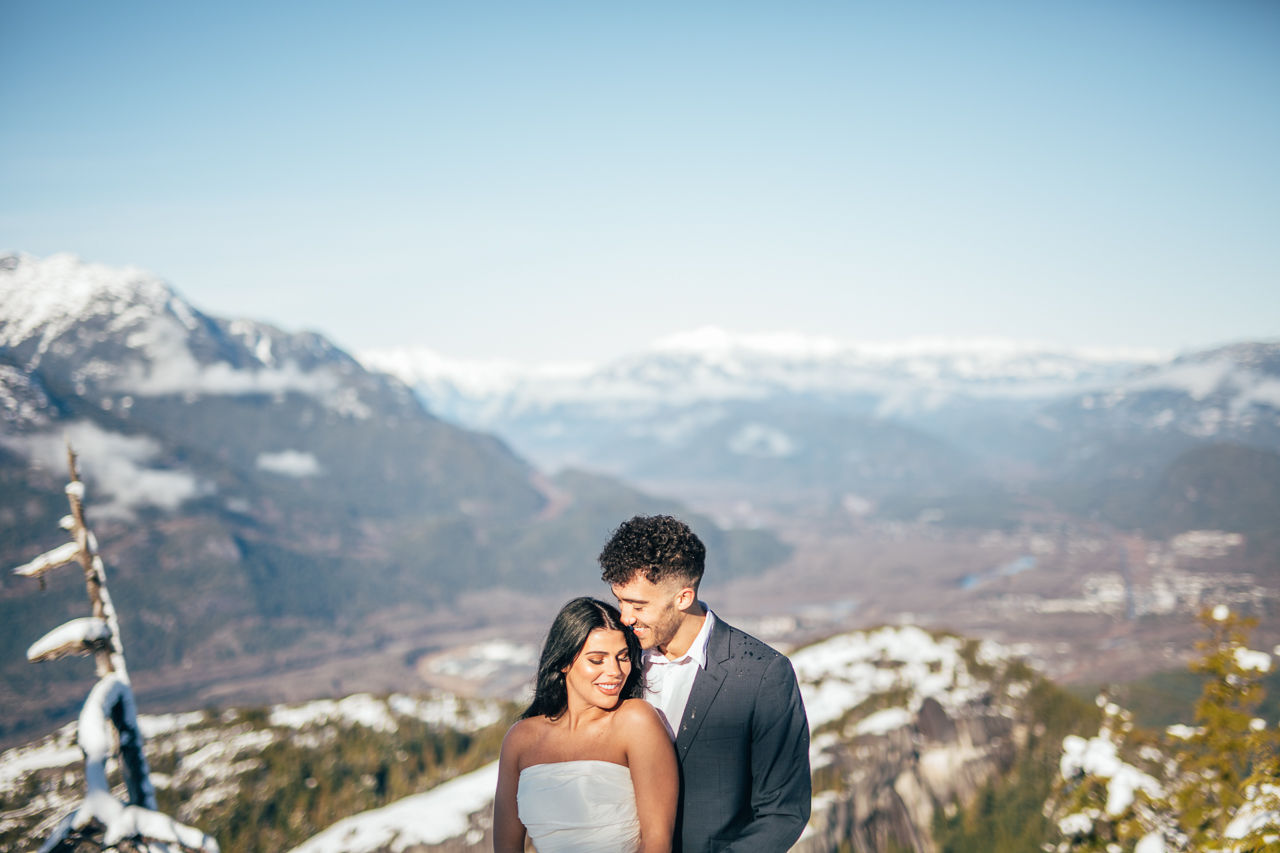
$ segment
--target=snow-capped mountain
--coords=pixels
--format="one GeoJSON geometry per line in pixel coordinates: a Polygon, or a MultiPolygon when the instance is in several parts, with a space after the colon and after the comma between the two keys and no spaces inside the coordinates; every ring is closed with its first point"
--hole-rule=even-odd
{"type": "Polygon", "coordinates": [[[526,457],[546,468],[577,466],[604,471],[697,500],[773,502],[852,500],[860,507],[892,495],[946,492],[1004,476],[1077,480],[1139,479],[1157,474],[1179,454],[1200,443],[1226,440],[1280,450],[1280,344],[1248,343],[1173,358],[1166,352],[1127,348],[1070,348],[1004,340],[918,340],[895,344],[850,343],[793,334],[739,335],[709,328],[663,338],[644,351],[603,365],[571,364],[520,365],[511,362],[455,360],[421,348],[364,352],[362,363],[402,378],[441,417],[497,433],[526,457]]]}
{"type": "Polygon", "coordinates": [[[368,377],[355,361],[319,335],[292,335],[258,322],[211,318],[190,305],[162,280],[139,268],[86,263],[67,253],[40,259],[18,253],[0,257],[0,350],[13,365],[29,373],[38,369],[55,380],[65,380],[76,395],[102,395],[103,406],[127,396],[134,398],[173,395],[306,393],[321,401],[327,409],[341,416],[368,417],[371,411],[360,393],[392,387],[368,377]]]}
{"type": "Polygon", "coordinates": [[[1055,413],[1098,429],[1135,429],[1157,432],[1180,432],[1199,439],[1236,438],[1253,444],[1257,435],[1280,438],[1280,343],[1241,343],[1212,350],[1185,355],[1164,364],[1148,367],[1098,392],[1082,394],[1056,408],[1055,413]]]}
{"type": "Polygon", "coordinates": [[[1157,350],[1130,348],[1069,348],[1000,339],[922,339],[896,343],[854,343],[790,333],[741,335],[710,327],[659,338],[644,352],[602,365],[575,363],[523,365],[508,361],[471,361],[448,358],[422,347],[367,351],[358,356],[366,366],[393,374],[415,389],[440,415],[478,424],[568,404],[584,404],[606,409],[620,405],[686,406],[706,402],[756,400],[785,395],[875,398],[880,411],[891,412],[906,405],[935,406],[955,394],[983,398],[1047,398],[1113,383],[1139,367],[1166,362],[1169,354],[1157,350]]]}
{"type": "MultiPolygon", "coordinates": [[[[55,466],[61,457],[62,434],[69,434],[83,450],[87,474],[116,499],[114,512],[126,515],[145,501],[171,509],[175,500],[148,500],[156,494],[190,498],[218,493],[224,499],[243,500],[244,484],[218,483],[213,468],[230,469],[237,477],[272,482],[319,479],[340,492],[367,478],[370,470],[393,472],[382,478],[388,499],[414,503],[469,480],[458,465],[497,463],[508,468],[512,488],[526,493],[522,512],[535,511],[541,500],[528,481],[528,468],[489,440],[432,419],[401,382],[368,370],[326,339],[311,333],[291,334],[262,323],[210,317],[188,303],[167,284],[144,270],[87,263],[66,254],[40,259],[18,254],[0,258],[0,416],[4,417],[3,445],[20,454],[55,466]],[[439,445],[442,457],[429,464],[420,481],[400,476],[422,463],[420,449],[403,458],[402,440],[418,433],[439,445]],[[169,491],[137,488],[140,481],[170,478],[169,491]],[[385,433],[391,435],[367,442],[338,435],[385,433]]],[[[493,503],[495,495],[483,495],[482,478],[443,505],[455,508],[458,499],[493,503]]]]}
{"type": "Polygon", "coordinates": [[[788,496],[853,493],[863,495],[944,486],[970,476],[982,450],[948,429],[957,421],[984,438],[992,434],[992,423],[1026,419],[1046,400],[1112,385],[1137,369],[1167,362],[1164,352],[1132,349],[1075,349],[1003,340],[917,340],[896,344],[851,343],[794,334],[736,335],[714,327],[662,338],[640,353],[604,365],[562,364],[523,366],[508,362],[470,362],[448,359],[423,348],[366,352],[359,357],[366,366],[390,372],[414,388],[430,410],[449,420],[497,432],[521,453],[544,467],[581,466],[615,473],[655,487],[682,488],[688,483],[788,496]]]}

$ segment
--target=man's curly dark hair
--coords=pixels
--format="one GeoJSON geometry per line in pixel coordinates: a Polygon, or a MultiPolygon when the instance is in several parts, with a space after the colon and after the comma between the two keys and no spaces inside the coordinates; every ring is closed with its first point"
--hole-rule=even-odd
{"type": "Polygon", "coordinates": [[[638,516],[623,523],[616,529],[598,557],[602,570],[602,579],[609,585],[626,585],[641,573],[650,583],[659,584],[676,578],[696,591],[704,571],[706,549],[703,543],[684,522],[670,516],[638,516]]]}

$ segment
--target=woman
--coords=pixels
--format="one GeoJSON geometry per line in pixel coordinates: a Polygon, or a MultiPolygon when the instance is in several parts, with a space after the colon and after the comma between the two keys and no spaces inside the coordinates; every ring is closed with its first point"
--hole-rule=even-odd
{"type": "Polygon", "coordinates": [[[613,606],[589,597],[569,601],[556,616],[542,651],[533,703],[507,734],[502,747],[494,812],[495,853],[522,853],[527,833],[539,853],[670,853],[679,786],[674,748],[655,710],[641,697],[640,645],[613,606]]]}

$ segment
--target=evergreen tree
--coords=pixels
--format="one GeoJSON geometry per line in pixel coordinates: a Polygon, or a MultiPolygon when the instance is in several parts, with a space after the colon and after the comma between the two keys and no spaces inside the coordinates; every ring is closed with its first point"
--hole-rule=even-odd
{"type": "Polygon", "coordinates": [[[1222,604],[1201,616],[1211,636],[1197,644],[1204,657],[1192,664],[1192,671],[1209,676],[1195,711],[1197,727],[1176,745],[1175,759],[1178,770],[1168,798],[1194,849],[1228,849],[1240,851],[1280,851],[1280,842],[1264,840],[1266,826],[1275,834],[1280,814],[1270,814],[1258,797],[1267,796],[1275,785],[1277,737],[1256,714],[1264,694],[1260,681],[1272,664],[1269,654],[1248,649],[1247,639],[1258,620],[1240,617],[1222,604]],[[1240,818],[1254,818],[1259,826],[1245,837],[1240,818]]]}
{"type": "Polygon", "coordinates": [[[1098,851],[1109,853],[1166,853],[1183,850],[1240,853],[1280,853],[1280,737],[1255,715],[1264,695],[1260,681],[1271,665],[1271,655],[1249,649],[1247,639],[1257,620],[1243,618],[1222,604],[1200,615],[1210,635],[1196,645],[1203,655],[1191,665],[1192,671],[1208,677],[1195,710],[1197,726],[1171,725],[1162,740],[1132,728],[1127,712],[1099,697],[1107,713],[1097,738],[1066,737],[1059,785],[1045,809],[1055,817],[1063,839],[1053,849],[1060,853],[1098,851]]]}

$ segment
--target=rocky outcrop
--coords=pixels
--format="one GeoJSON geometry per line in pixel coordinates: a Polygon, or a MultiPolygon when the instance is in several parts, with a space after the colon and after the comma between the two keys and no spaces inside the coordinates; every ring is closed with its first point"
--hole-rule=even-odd
{"type": "Polygon", "coordinates": [[[926,698],[912,723],[885,734],[866,734],[827,745],[814,762],[821,765],[816,777],[832,787],[815,794],[813,816],[805,834],[793,849],[793,853],[829,853],[851,849],[860,853],[875,853],[896,847],[923,853],[936,853],[931,833],[936,809],[952,810],[970,803],[991,775],[1009,770],[1028,733],[1026,726],[985,705],[976,704],[954,720],[936,699],[926,698]]]}

